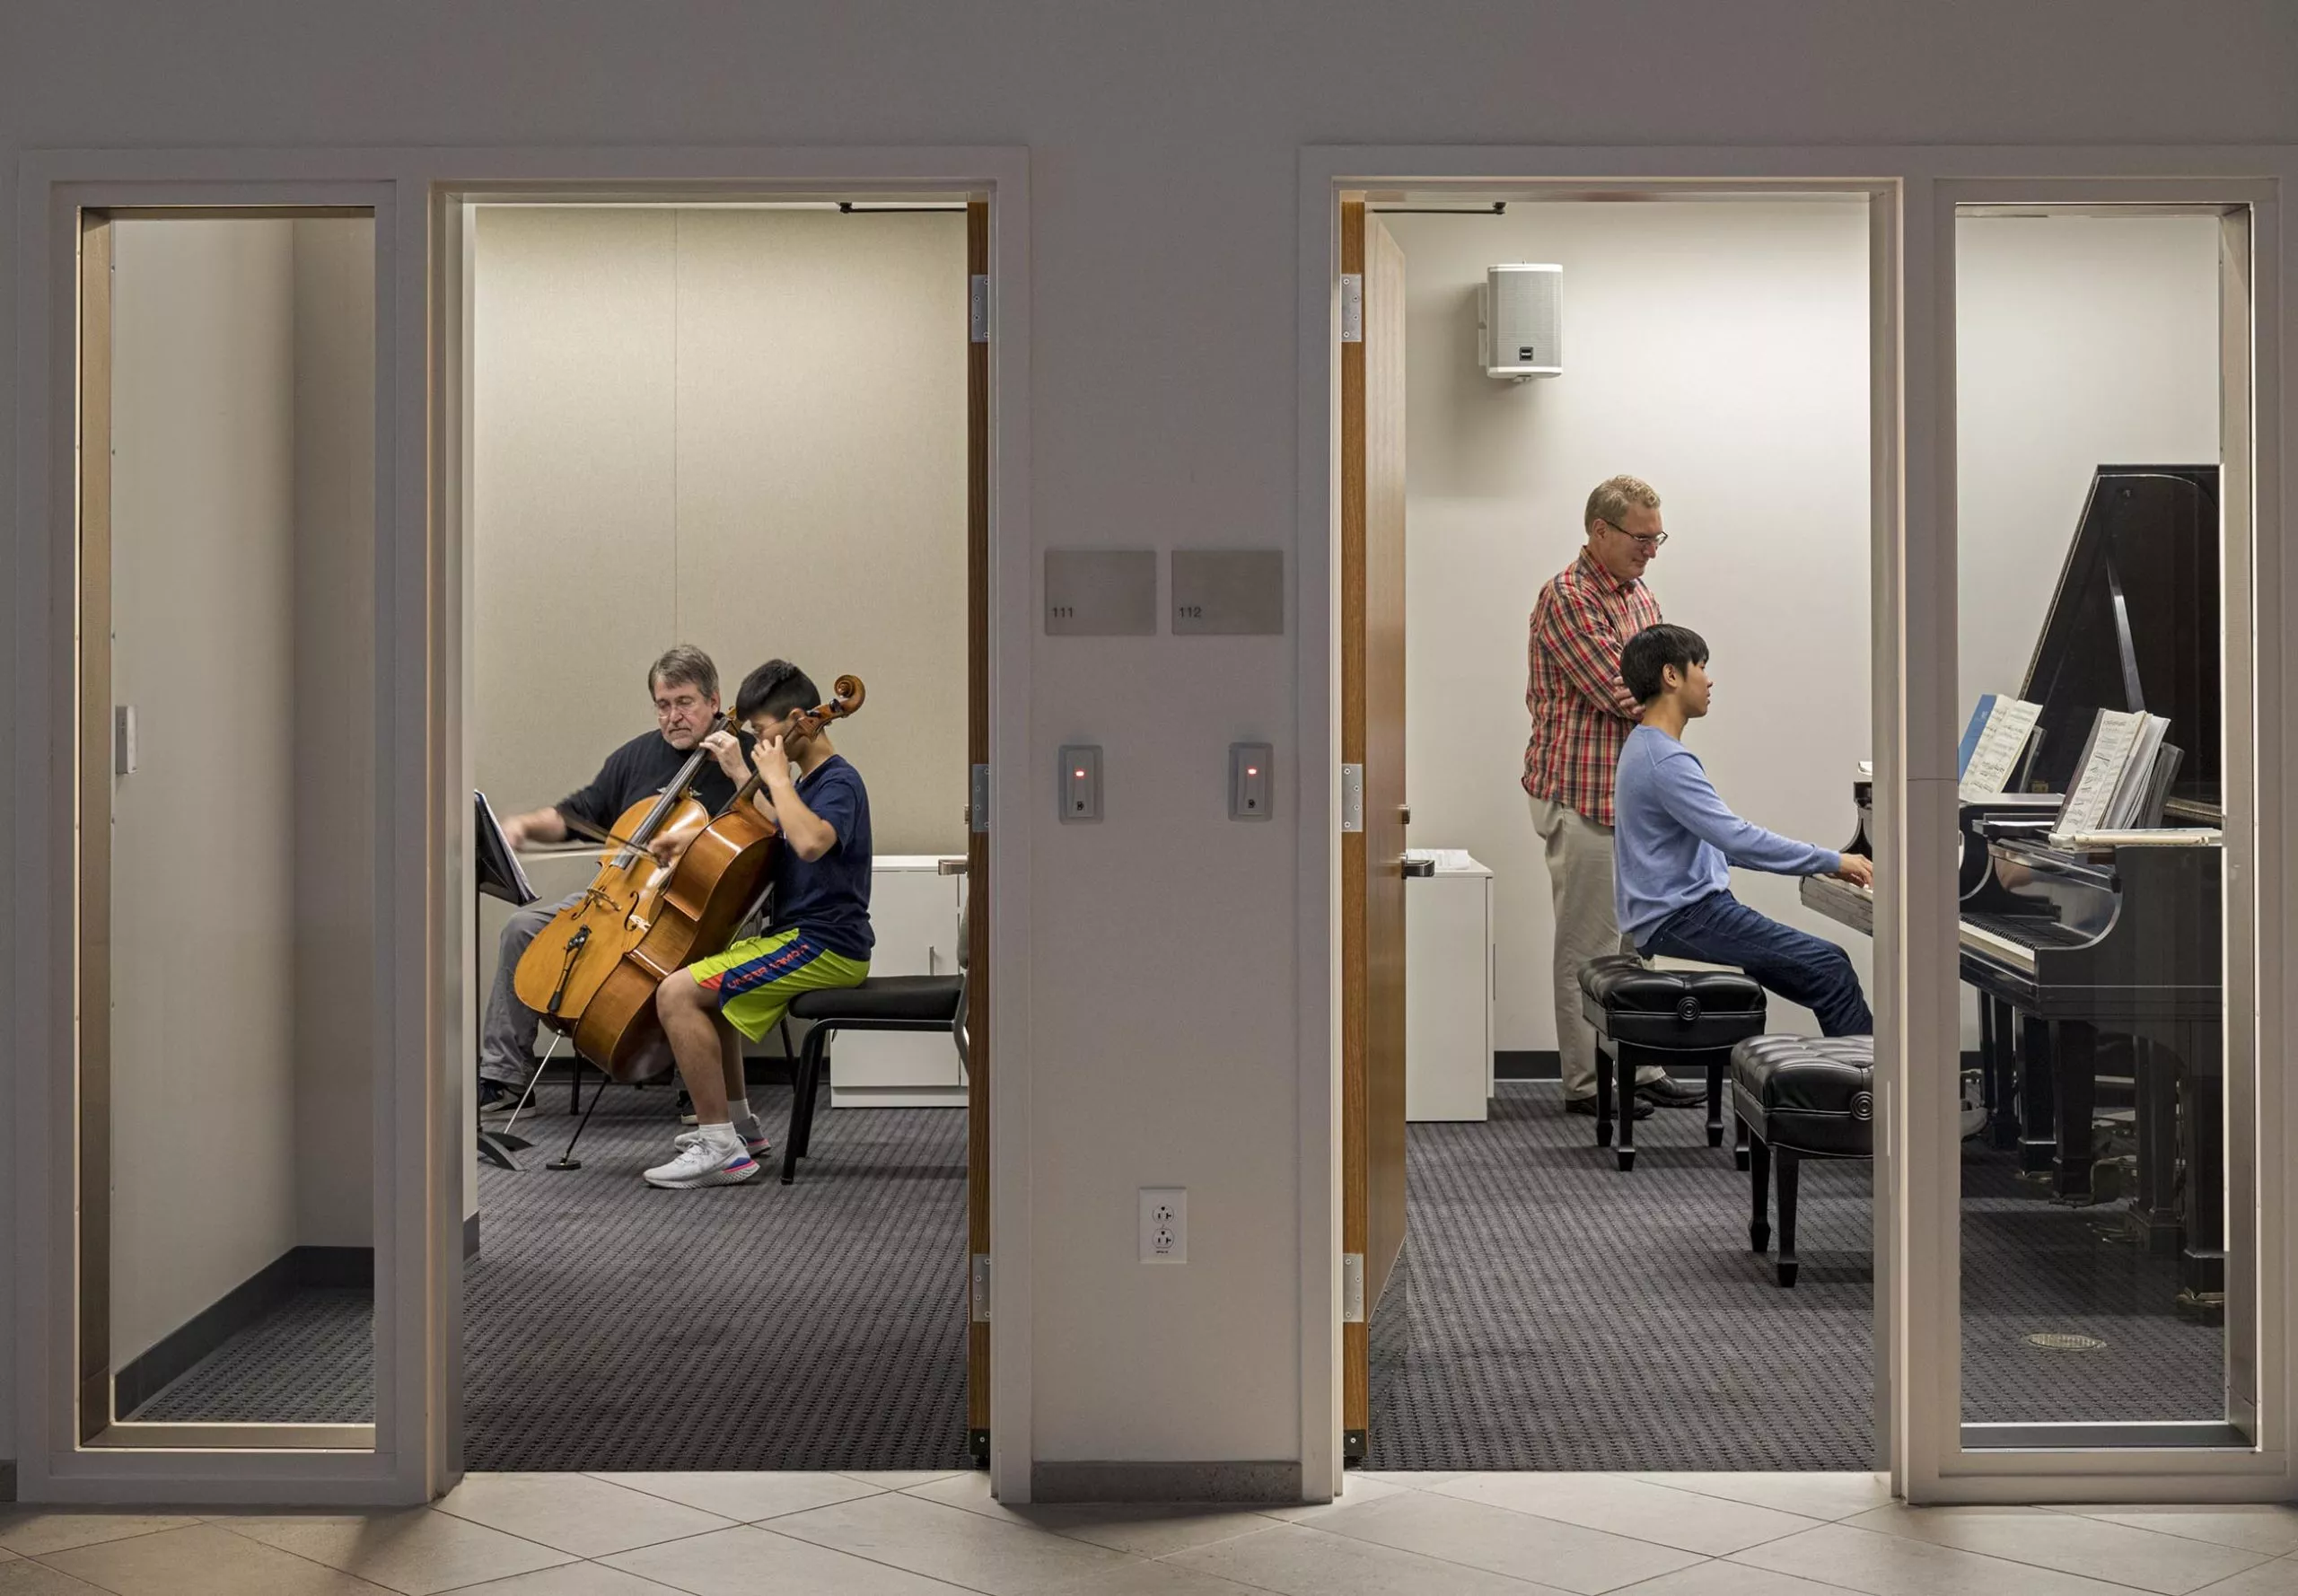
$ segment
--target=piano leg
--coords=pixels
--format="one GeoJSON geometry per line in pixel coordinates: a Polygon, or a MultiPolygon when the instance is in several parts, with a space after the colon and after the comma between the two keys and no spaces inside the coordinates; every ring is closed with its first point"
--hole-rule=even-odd
{"type": "Polygon", "coordinates": [[[2143,1038],[2133,1038],[2137,1150],[2136,1187],[2127,1222],[2136,1245],[2150,1255],[2171,1256],[2181,1250],[2183,1224],[2177,1195],[2177,1165],[2180,1159],[2177,1072],[2175,1056],[2143,1038]]]}
{"type": "Polygon", "coordinates": [[[2223,1068],[2215,1033],[2197,1038],[2177,1074],[2179,1138],[2186,1174],[2181,1200],[2186,1241],[2180,1255],[2180,1308],[2215,1324],[2223,1320],[2224,1285],[2223,1068]]]}
{"type": "Polygon", "coordinates": [[[2055,1109],[2053,1046],[2050,1024],[2037,1017],[2018,1015],[2017,1048],[2020,1170],[2022,1174],[2041,1175],[2050,1172],[2057,1145],[2054,1135],[2055,1109]]]}
{"type": "Polygon", "coordinates": [[[2018,1019],[2007,1001],[1984,995],[1980,997],[1981,1044],[1985,1101],[1988,1112],[1986,1144],[2001,1151],[2019,1146],[2021,1131],[2017,1103],[2016,1050],[2018,1019]]]}
{"type": "Polygon", "coordinates": [[[2092,1129],[2097,1079],[2098,1031],[2086,1021],[2063,1021],[2054,1025],[2057,1145],[2051,1177],[2054,1197],[2065,1202],[2087,1203],[2092,1199],[2092,1129]]]}

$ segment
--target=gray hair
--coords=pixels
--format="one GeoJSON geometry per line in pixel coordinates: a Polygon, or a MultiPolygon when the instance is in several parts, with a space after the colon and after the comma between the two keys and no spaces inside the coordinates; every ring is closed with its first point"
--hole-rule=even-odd
{"type": "Polygon", "coordinates": [[[710,656],[699,648],[683,643],[667,651],[653,662],[648,672],[647,685],[650,695],[664,686],[692,685],[706,698],[716,699],[719,694],[718,671],[710,656]]]}
{"type": "Polygon", "coordinates": [[[1586,504],[1583,525],[1590,528],[1600,520],[1618,529],[1635,508],[1658,509],[1662,501],[1651,485],[1634,476],[1621,475],[1606,479],[1591,493],[1586,504]]]}

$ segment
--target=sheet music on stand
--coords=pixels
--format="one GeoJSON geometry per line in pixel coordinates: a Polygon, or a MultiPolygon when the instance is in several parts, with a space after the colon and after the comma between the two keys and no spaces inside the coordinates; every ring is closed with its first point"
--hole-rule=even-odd
{"type": "Polygon", "coordinates": [[[2040,716],[2040,705],[1990,694],[1980,697],[1959,747],[1960,796],[1966,801],[1980,800],[2003,794],[2040,716]]]}
{"type": "Polygon", "coordinates": [[[2052,833],[2053,837],[2083,832],[2128,829],[2148,802],[2151,791],[2158,777],[2166,789],[2169,777],[2157,770],[2169,721],[2143,712],[2098,710],[2074,784],[2052,833]]]}
{"type": "Polygon", "coordinates": [[[484,794],[475,790],[476,835],[475,862],[479,892],[520,907],[534,902],[538,897],[484,794]]]}

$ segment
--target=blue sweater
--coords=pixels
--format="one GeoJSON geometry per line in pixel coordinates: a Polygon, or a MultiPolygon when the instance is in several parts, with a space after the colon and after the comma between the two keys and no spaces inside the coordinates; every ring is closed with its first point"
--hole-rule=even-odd
{"type": "Polygon", "coordinates": [[[1666,732],[1641,724],[1630,733],[1622,750],[1616,783],[1615,895],[1618,925],[1641,946],[1645,936],[1670,915],[1728,888],[1730,864],[1789,876],[1830,873],[1841,867],[1839,854],[1781,836],[1738,818],[1720,799],[1696,756],[1666,732]]]}

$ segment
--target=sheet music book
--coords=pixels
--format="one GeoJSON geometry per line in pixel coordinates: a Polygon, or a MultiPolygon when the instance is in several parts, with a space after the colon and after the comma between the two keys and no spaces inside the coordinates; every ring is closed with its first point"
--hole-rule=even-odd
{"type": "Polygon", "coordinates": [[[2040,705],[1990,694],[1980,697],[1959,748],[1960,795],[1966,800],[1980,799],[2003,794],[2039,717],[2040,705]]]}
{"type": "Polygon", "coordinates": [[[2166,718],[2140,713],[2101,710],[2097,713],[2074,785],[2052,833],[2054,837],[2094,830],[2129,829],[2145,804],[2169,723],[2166,718]]]}
{"type": "Polygon", "coordinates": [[[474,790],[476,825],[476,861],[478,891],[520,907],[534,902],[538,897],[483,794],[474,790]]]}

